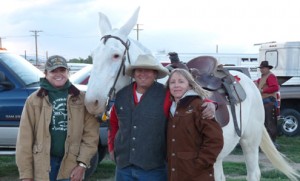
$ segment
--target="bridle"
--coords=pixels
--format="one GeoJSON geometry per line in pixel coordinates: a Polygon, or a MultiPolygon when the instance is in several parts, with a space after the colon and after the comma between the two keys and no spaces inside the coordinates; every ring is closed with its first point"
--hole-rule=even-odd
{"type": "Polygon", "coordinates": [[[104,46],[109,38],[113,38],[120,41],[123,45],[124,45],[125,49],[123,53],[121,64],[118,71],[117,75],[111,88],[107,96],[107,98],[105,106],[105,111],[102,116],[102,120],[105,121],[109,118],[109,111],[110,107],[109,103],[112,101],[116,91],[115,87],[118,79],[120,75],[122,69],[123,71],[123,75],[125,75],[125,66],[126,56],[127,54],[128,63],[131,64],[129,53],[129,51],[130,41],[128,40],[125,42],[120,38],[116,36],[110,35],[104,35],[100,40],[104,39],[103,40],[103,41],[104,46]]]}

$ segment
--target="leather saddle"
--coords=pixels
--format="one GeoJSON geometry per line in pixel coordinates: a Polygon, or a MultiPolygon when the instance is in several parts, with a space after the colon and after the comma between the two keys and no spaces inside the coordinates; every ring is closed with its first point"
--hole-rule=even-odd
{"type": "MultiPolygon", "coordinates": [[[[229,111],[227,105],[231,106],[232,115],[234,116],[234,120],[236,123],[235,110],[234,105],[241,102],[245,100],[246,96],[245,92],[234,76],[230,74],[228,70],[224,69],[222,65],[218,65],[217,59],[211,56],[199,56],[187,62],[186,65],[198,84],[202,86],[205,89],[211,91],[212,95],[210,99],[218,103],[218,108],[216,111],[216,119],[222,127],[226,126],[228,123],[230,118],[229,115],[229,111]]],[[[239,135],[236,125],[238,124],[235,123],[236,130],[239,135]]]]}
{"type": "Polygon", "coordinates": [[[215,76],[214,77],[214,72],[216,72],[217,64],[218,64],[217,60],[213,57],[209,56],[200,56],[202,57],[197,57],[191,60],[187,63],[187,66],[194,77],[201,86],[209,90],[214,91],[220,88],[222,84],[222,83],[221,79],[215,76]]]}

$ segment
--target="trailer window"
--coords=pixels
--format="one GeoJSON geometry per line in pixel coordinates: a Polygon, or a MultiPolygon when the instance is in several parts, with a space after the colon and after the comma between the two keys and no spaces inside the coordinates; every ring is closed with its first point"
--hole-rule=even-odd
{"type": "Polygon", "coordinates": [[[278,51],[276,50],[272,50],[270,51],[266,51],[266,56],[265,54],[266,59],[269,63],[271,65],[275,68],[277,67],[278,57],[278,51]]]}

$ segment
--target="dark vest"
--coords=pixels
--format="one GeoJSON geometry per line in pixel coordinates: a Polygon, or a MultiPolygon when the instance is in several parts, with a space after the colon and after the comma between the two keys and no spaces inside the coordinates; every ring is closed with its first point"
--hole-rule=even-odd
{"type": "Polygon", "coordinates": [[[115,106],[119,122],[119,129],[116,135],[114,146],[115,156],[117,165],[120,169],[130,165],[134,165],[147,170],[153,169],[165,165],[166,149],[166,132],[167,120],[164,111],[164,102],[166,95],[166,90],[162,84],[155,82],[146,92],[139,103],[135,107],[133,96],[133,83],[125,87],[117,93],[116,98],[115,106]]]}

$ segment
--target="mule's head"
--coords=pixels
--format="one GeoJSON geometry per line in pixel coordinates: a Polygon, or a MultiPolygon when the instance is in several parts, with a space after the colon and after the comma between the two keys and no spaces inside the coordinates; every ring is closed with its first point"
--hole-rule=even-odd
{"type": "MultiPolygon", "coordinates": [[[[88,110],[92,114],[99,114],[105,112],[105,104],[108,97],[109,90],[111,89],[117,76],[118,71],[121,65],[122,59],[125,55],[126,58],[125,63],[125,67],[129,63],[126,51],[129,47],[128,54],[129,54],[131,63],[136,60],[137,54],[133,49],[136,49],[136,44],[129,42],[128,36],[131,31],[137,22],[139,7],[134,13],[130,19],[119,29],[112,29],[111,24],[109,20],[105,14],[99,13],[99,25],[101,33],[103,37],[100,42],[98,46],[92,54],[93,60],[93,66],[90,77],[85,99],[85,104],[88,110]]],[[[117,91],[126,85],[130,82],[130,78],[122,73],[124,72],[122,70],[115,86],[115,90],[117,91]]]]}

